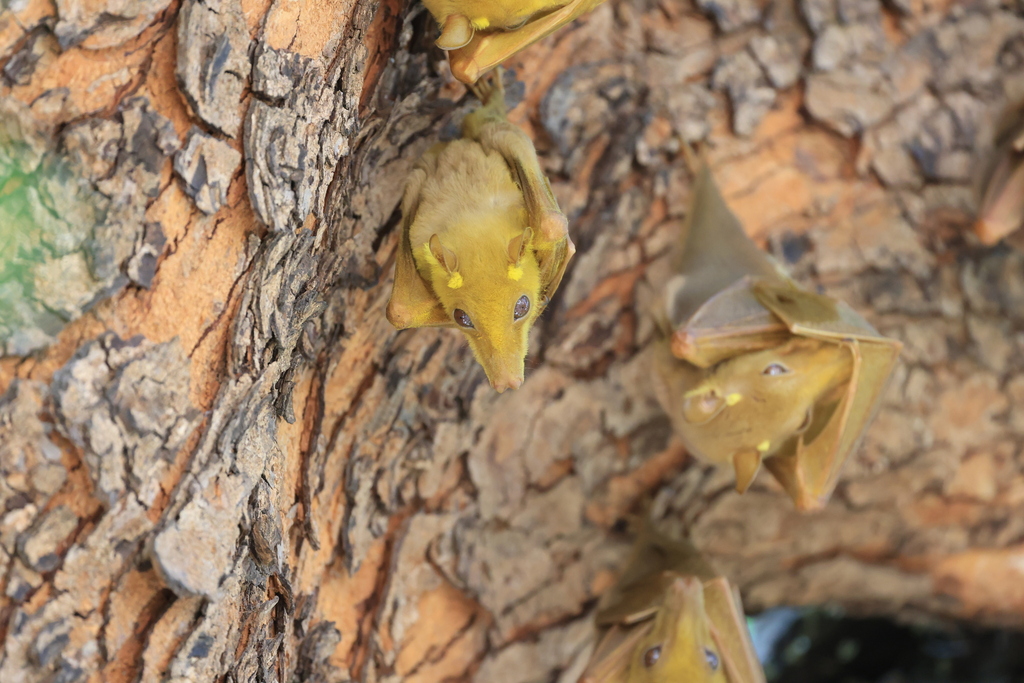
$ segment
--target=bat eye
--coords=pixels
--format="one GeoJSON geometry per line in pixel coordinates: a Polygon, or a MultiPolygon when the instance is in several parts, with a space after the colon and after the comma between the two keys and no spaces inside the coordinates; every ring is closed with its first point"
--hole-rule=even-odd
{"type": "Polygon", "coordinates": [[[716,653],[709,649],[705,648],[704,652],[707,663],[712,670],[713,671],[717,670],[719,666],[719,658],[716,653]]]}
{"type": "Polygon", "coordinates": [[[530,300],[526,295],[522,295],[517,301],[514,308],[514,320],[518,320],[526,316],[530,309],[530,300]]]}
{"type": "Polygon", "coordinates": [[[762,372],[763,375],[770,376],[778,376],[789,373],[790,371],[786,366],[780,363],[770,363],[762,372]]]}
{"type": "Polygon", "coordinates": [[[466,312],[461,309],[454,309],[453,316],[457,324],[465,328],[475,328],[470,318],[466,312]]]}
{"type": "Polygon", "coordinates": [[[529,18],[526,17],[521,20],[513,24],[507,25],[504,27],[506,31],[513,31],[523,27],[527,23],[529,18]]]}
{"type": "Polygon", "coordinates": [[[655,665],[659,661],[661,652],[661,646],[657,645],[648,649],[643,656],[643,662],[645,666],[649,668],[655,665]]]}

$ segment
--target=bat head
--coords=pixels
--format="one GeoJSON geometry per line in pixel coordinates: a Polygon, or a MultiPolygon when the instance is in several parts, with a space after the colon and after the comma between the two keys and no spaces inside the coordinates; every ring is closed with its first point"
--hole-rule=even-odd
{"type": "Polygon", "coordinates": [[[749,486],[760,465],[761,459],[774,454],[811,426],[816,406],[851,381],[853,361],[850,351],[841,345],[811,338],[795,337],[779,347],[745,354],[720,362],[705,373],[702,381],[683,395],[678,426],[684,441],[694,452],[714,461],[732,460],[737,472],[737,488],[742,492],[749,486]]]}
{"type": "Polygon", "coordinates": [[[655,616],[653,625],[638,642],[633,651],[627,680],[631,683],[672,683],[680,681],[727,683],[727,679],[722,655],[713,639],[710,621],[705,608],[703,584],[698,578],[676,574],[669,585],[663,602],[655,616]]]}
{"type": "Polygon", "coordinates": [[[462,255],[443,245],[436,233],[423,248],[423,259],[429,264],[434,294],[454,323],[464,333],[477,360],[484,369],[491,386],[500,393],[509,388],[518,388],[524,379],[524,362],[528,347],[528,333],[542,310],[540,270],[530,246],[532,231],[528,227],[504,245],[490,240],[474,243],[462,255]]]}

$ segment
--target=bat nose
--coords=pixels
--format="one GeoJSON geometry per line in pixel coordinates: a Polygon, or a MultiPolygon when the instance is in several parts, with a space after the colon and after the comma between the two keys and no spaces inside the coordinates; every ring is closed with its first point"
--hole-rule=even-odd
{"type": "Polygon", "coordinates": [[[681,595],[686,595],[703,592],[703,584],[698,578],[691,576],[676,576],[671,586],[672,591],[681,595]]]}
{"type": "Polygon", "coordinates": [[[726,400],[722,398],[715,389],[706,389],[685,397],[682,407],[684,419],[691,424],[698,425],[706,423],[718,415],[726,404],[726,400]]]}
{"type": "Polygon", "coordinates": [[[492,383],[492,387],[499,393],[503,392],[507,389],[518,389],[521,385],[523,381],[523,377],[521,376],[509,375],[504,377],[498,378],[492,383]]]}
{"type": "Polygon", "coordinates": [[[699,612],[703,610],[703,584],[697,577],[676,575],[670,585],[666,600],[666,606],[679,617],[685,615],[693,617],[699,612]]]}

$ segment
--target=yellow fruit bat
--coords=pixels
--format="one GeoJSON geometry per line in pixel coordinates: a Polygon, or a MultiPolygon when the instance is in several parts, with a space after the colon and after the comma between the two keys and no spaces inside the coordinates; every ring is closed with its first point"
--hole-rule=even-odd
{"type": "Polygon", "coordinates": [[[903,344],[880,335],[872,326],[843,302],[799,288],[772,258],[757,248],[727,206],[704,163],[693,162],[696,175],[677,272],[665,289],[664,325],[669,337],[654,348],[654,389],[683,443],[694,455],[715,463],[729,463],[735,468],[737,491],[746,491],[763,462],[801,510],[823,508],[836,485],[842,464],[858,445],[878,406],[903,344]]]}
{"type": "Polygon", "coordinates": [[[596,618],[603,634],[579,683],[764,683],[765,679],[749,637],[739,595],[724,577],[718,575],[689,542],[676,540],[653,530],[648,524],[639,536],[622,577],[600,602],[596,618]]]}
{"type": "Polygon", "coordinates": [[[484,104],[464,119],[461,139],[433,146],[415,166],[407,182],[402,202],[403,219],[392,294],[387,309],[387,319],[398,329],[431,326],[460,328],[494,389],[499,392],[522,385],[530,329],[557,288],[575,248],[567,233],[567,220],[558,207],[529,137],[507,120],[500,69],[473,89],[484,104]]]}
{"type": "Polygon", "coordinates": [[[436,43],[442,49],[447,51],[452,71],[456,78],[467,84],[475,83],[481,75],[525,47],[546,36],[602,3],[605,0],[424,0],[425,5],[440,25],[441,34],[436,43]]]}
{"type": "Polygon", "coordinates": [[[979,211],[974,231],[984,245],[992,245],[1015,233],[1012,239],[1017,246],[1024,248],[1024,236],[1018,232],[1024,225],[1024,117],[997,137],[995,153],[981,173],[983,190],[979,211]]]}

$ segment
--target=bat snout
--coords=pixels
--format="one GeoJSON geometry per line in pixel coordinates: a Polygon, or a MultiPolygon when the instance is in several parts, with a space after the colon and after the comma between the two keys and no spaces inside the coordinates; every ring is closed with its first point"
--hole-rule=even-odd
{"type": "Polygon", "coordinates": [[[689,393],[684,399],[682,405],[682,413],[685,420],[692,425],[699,425],[707,423],[719,414],[726,406],[726,400],[714,389],[709,388],[689,393]]]}
{"type": "Polygon", "coordinates": [[[694,620],[704,613],[704,588],[703,583],[698,577],[681,575],[677,574],[668,588],[665,598],[664,606],[668,609],[670,623],[679,624],[680,620],[694,620]]]}
{"type": "Polygon", "coordinates": [[[671,590],[678,595],[686,595],[688,596],[698,594],[703,595],[703,583],[697,577],[691,576],[676,576],[671,586],[671,590]]]}
{"type": "Polygon", "coordinates": [[[506,389],[517,389],[523,384],[523,376],[509,373],[491,380],[491,384],[495,391],[502,394],[506,389]]]}
{"type": "Polygon", "coordinates": [[[518,389],[524,381],[524,360],[526,353],[525,339],[498,334],[489,334],[485,328],[484,333],[474,337],[468,337],[475,356],[483,368],[492,388],[500,394],[507,389],[518,389]]]}
{"type": "Polygon", "coordinates": [[[818,511],[824,509],[827,503],[828,496],[815,495],[811,492],[802,491],[792,493],[791,496],[797,509],[802,512],[809,512],[818,511]]]}

